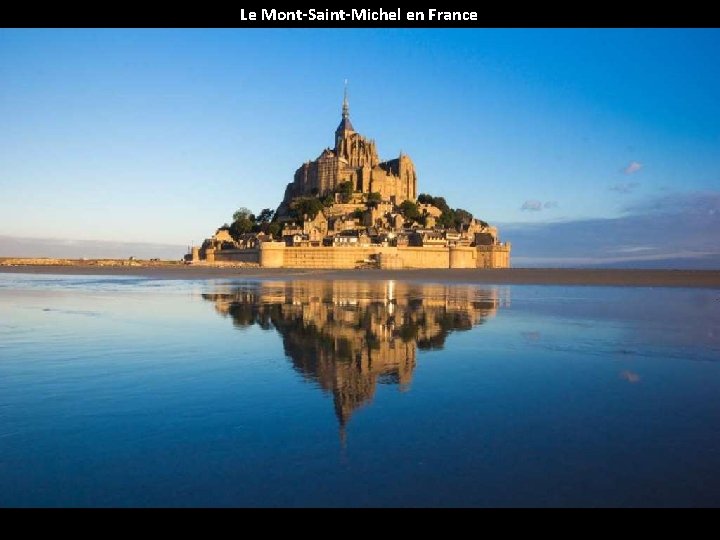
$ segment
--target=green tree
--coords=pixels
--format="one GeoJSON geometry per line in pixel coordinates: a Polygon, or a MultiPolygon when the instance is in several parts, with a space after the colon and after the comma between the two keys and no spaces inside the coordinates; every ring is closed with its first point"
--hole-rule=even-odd
{"type": "Polygon", "coordinates": [[[372,208],[376,208],[382,200],[382,196],[381,194],[377,192],[373,192],[368,195],[367,199],[368,205],[372,208]]]}
{"type": "Polygon", "coordinates": [[[455,219],[454,212],[450,210],[445,211],[437,221],[437,224],[442,228],[449,229],[453,227],[455,219]]]}
{"type": "Polygon", "coordinates": [[[473,215],[469,212],[463,209],[457,208],[454,212],[454,226],[459,229],[465,225],[469,225],[474,219],[473,215]]]}
{"type": "Polygon", "coordinates": [[[249,208],[242,207],[234,213],[233,217],[233,221],[236,222],[240,220],[245,218],[248,219],[253,215],[251,210],[247,209],[249,208]]]}
{"type": "Polygon", "coordinates": [[[433,204],[433,198],[431,195],[425,194],[420,194],[418,197],[418,203],[423,204],[433,204]]]}
{"type": "Polygon", "coordinates": [[[242,235],[252,232],[252,231],[255,226],[255,217],[248,208],[242,207],[235,212],[233,216],[233,223],[228,228],[231,235],[235,240],[239,240],[242,235]]]}
{"type": "Polygon", "coordinates": [[[439,209],[443,213],[452,211],[444,197],[434,197],[428,194],[420,194],[418,197],[418,204],[427,204],[432,205],[439,209]]]}
{"type": "Polygon", "coordinates": [[[323,206],[327,208],[332,207],[335,203],[335,199],[333,195],[332,194],[328,194],[322,201],[323,206]]]}
{"type": "Polygon", "coordinates": [[[348,181],[339,184],[336,189],[336,193],[341,194],[342,200],[346,203],[350,201],[354,193],[354,186],[353,182],[348,181]]]}
{"type": "Polygon", "coordinates": [[[267,234],[271,235],[274,239],[280,239],[282,230],[282,226],[278,222],[274,222],[270,224],[269,223],[267,234]]]}
{"type": "Polygon", "coordinates": [[[422,218],[417,205],[409,200],[405,200],[400,206],[401,212],[406,219],[412,221],[420,222],[422,218]]]}
{"type": "Polygon", "coordinates": [[[291,206],[293,217],[299,221],[303,221],[306,215],[310,220],[315,219],[319,212],[323,210],[324,207],[322,202],[318,199],[313,197],[314,198],[299,198],[294,201],[291,206]]]}
{"type": "Polygon", "coordinates": [[[273,219],[275,212],[270,209],[263,209],[259,215],[256,219],[256,223],[260,225],[270,223],[273,219]]]}
{"type": "MultiPolygon", "coordinates": [[[[431,204],[440,210],[443,213],[437,221],[437,226],[447,229],[455,229],[460,230],[464,225],[468,225],[473,222],[474,216],[466,210],[460,208],[456,209],[451,208],[443,197],[434,197],[428,194],[420,194],[417,201],[421,204],[431,204]]],[[[480,221],[481,225],[488,226],[484,221],[480,221]]]]}
{"type": "Polygon", "coordinates": [[[446,201],[444,197],[433,197],[431,204],[443,212],[452,212],[452,210],[446,201]]]}
{"type": "Polygon", "coordinates": [[[242,235],[252,232],[254,225],[253,221],[250,220],[249,217],[240,216],[230,227],[230,233],[235,240],[239,240],[242,235]]]}

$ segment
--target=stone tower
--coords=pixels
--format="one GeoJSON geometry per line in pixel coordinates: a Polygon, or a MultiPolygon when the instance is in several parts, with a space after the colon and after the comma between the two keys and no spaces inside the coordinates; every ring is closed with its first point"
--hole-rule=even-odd
{"type": "MultiPolygon", "coordinates": [[[[339,165],[348,165],[354,168],[360,168],[367,167],[369,170],[378,165],[379,161],[375,143],[374,141],[367,139],[355,131],[350,119],[348,95],[346,85],[342,111],[342,120],[336,131],[334,154],[340,158],[339,165]]],[[[356,186],[357,191],[362,191],[361,186],[356,186]]]]}
{"type": "Polygon", "coordinates": [[[342,120],[336,131],[336,141],[335,150],[339,154],[339,150],[355,131],[350,120],[348,94],[346,82],[342,112],[342,120]]]}

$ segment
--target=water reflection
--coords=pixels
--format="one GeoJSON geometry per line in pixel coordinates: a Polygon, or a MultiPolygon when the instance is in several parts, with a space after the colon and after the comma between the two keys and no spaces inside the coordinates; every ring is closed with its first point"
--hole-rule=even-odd
{"type": "Polygon", "coordinates": [[[506,507],[579,506],[583,507],[720,506],[720,431],[720,304],[717,290],[524,286],[489,288],[381,283],[264,283],[169,281],[60,277],[42,280],[17,274],[0,285],[0,404],[0,507],[506,507]],[[336,408],[341,427],[352,429],[352,445],[338,452],[336,408]],[[376,408],[357,411],[375,397],[376,408]]]}
{"type": "Polygon", "coordinates": [[[403,392],[409,388],[416,365],[418,350],[442,349],[450,333],[469,330],[484,323],[495,315],[499,307],[509,302],[509,290],[388,282],[295,282],[271,283],[266,282],[232,287],[228,290],[203,295],[204,299],[213,302],[218,313],[231,317],[235,326],[241,329],[256,325],[266,330],[274,329],[281,335],[286,355],[291,359],[294,369],[307,379],[333,395],[336,415],[343,431],[353,413],[359,408],[372,401],[378,384],[398,385],[403,392]]]}

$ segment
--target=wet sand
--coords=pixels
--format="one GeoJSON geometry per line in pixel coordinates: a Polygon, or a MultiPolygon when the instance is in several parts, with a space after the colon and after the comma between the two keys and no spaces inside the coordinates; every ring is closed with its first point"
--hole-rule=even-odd
{"type": "Polygon", "coordinates": [[[326,270],[234,268],[217,268],[198,266],[114,267],[78,266],[10,266],[0,267],[0,273],[18,273],[42,275],[117,276],[143,277],[161,280],[266,279],[281,280],[306,279],[329,280],[389,280],[440,283],[489,284],[523,284],[546,285],[671,287],[720,288],[720,271],[688,270],[526,269],[494,270],[463,269],[459,270],[374,270],[370,269],[356,270],[326,270]]]}

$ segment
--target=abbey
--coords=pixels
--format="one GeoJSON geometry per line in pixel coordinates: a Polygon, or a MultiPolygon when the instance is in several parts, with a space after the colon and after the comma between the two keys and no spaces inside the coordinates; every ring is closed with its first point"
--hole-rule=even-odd
{"type": "Polygon", "coordinates": [[[319,195],[324,196],[337,190],[340,185],[347,182],[351,183],[355,192],[364,194],[379,193],[383,199],[398,206],[408,200],[415,201],[417,197],[417,175],[411,158],[402,154],[395,160],[380,162],[375,141],[367,138],[356,132],[350,119],[348,99],[346,93],[343,105],[342,119],[335,133],[335,147],[326,149],[315,161],[305,163],[295,172],[294,182],[288,186],[283,203],[283,209],[288,208],[292,201],[298,197],[319,195]]]}

